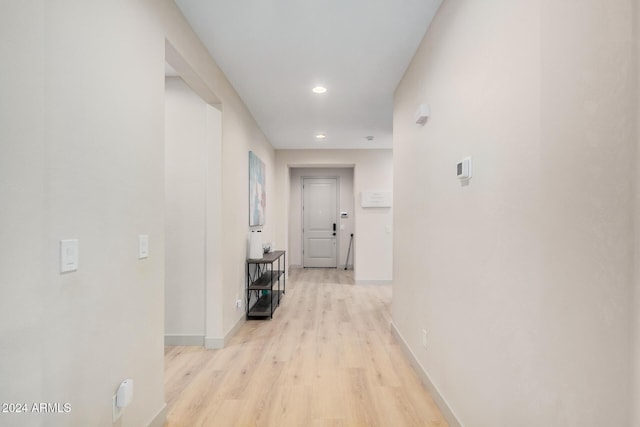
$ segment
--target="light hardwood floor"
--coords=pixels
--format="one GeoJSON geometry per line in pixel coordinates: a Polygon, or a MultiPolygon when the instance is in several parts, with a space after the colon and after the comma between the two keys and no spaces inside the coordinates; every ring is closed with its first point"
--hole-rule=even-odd
{"type": "Polygon", "coordinates": [[[391,286],[358,286],[353,284],[352,272],[338,269],[291,270],[287,283],[287,292],[273,319],[246,321],[224,350],[207,350],[195,347],[167,347],[165,353],[165,385],[168,414],[166,427],[183,426],[281,426],[448,426],[437,407],[404,356],[389,327],[391,286]]]}

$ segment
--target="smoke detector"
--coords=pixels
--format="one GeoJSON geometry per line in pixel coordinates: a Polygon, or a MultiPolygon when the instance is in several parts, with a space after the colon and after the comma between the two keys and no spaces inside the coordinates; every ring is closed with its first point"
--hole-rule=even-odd
{"type": "Polygon", "coordinates": [[[365,136],[365,139],[368,141],[372,141],[374,140],[374,136],[365,136]]]}

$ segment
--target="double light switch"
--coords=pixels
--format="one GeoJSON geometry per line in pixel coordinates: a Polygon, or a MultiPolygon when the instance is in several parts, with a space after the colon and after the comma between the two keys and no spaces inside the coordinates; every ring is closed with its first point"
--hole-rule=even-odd
{"type": "MultiPolygon", "coordinates": [[[[60,241],[60,272],[65,273],[79,270],[78,269],[79,259],[79,243],[78,239],[66,239],[60,241]]],[[[149,235],[139,235],[139,259],[149,258],[149,235]]]]}

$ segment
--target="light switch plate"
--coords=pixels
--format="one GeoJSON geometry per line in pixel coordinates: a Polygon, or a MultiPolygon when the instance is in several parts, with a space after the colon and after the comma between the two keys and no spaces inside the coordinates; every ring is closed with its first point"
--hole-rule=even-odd
{"type": "Polygon", "coordinates": [[[139,235],[139,259],[141,259],[148,258],[149,254],[149,236],[147,235],[139,235]]]}
{"type": "Polygon", "coordinates": [[[67,240],[61,240],[60,245],[60,272],[62,273],[74,271],[78,270],[78,261],[79,257],[78,250],[78,239],[69,239],[67,240]]]}

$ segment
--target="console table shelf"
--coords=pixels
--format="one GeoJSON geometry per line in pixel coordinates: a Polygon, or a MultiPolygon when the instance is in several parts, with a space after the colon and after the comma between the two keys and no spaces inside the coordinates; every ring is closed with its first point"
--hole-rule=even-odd
{"type": "Polygon", "coordinates": [[[285,251],[274,251],[266,254],[260,259],[247,259],[247,274],[246,319],[259,318],[272,318],[274,312],[279,305],[286,291],[286,276],[284,268],[286,268],[286,255],[285,251]]]}

